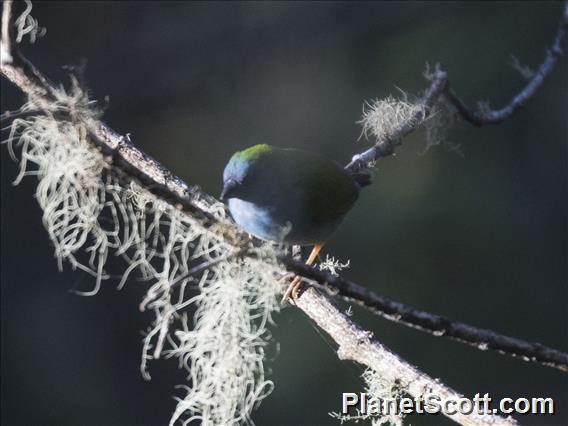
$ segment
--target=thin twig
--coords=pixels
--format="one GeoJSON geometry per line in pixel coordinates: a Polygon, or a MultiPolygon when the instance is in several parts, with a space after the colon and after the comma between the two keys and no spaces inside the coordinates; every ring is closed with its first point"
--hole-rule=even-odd
{"type": "Polygon", "coordinates": [[[202,262],[190,269],[185,273],[175,279],[170,286],[170,292],[176,287],[180,285],[183,281],[191,277],[195,277],[214,266],[222,262],[227,261],[233,258],[243,256],[247,253],[247,247],[241,249],[235,250],[225,255],[217,257],[217,258],[202,262]]]}
{"type": "Polygon", "coordinates": [[[379,141],[372,147],[361,153],[354,156],[350,162],[345,167],[346,170],[352,173],[368,168],[368,165],[380,158],[389,156],[393,154],[396,146],[402,144],[402,139],[419,127],[424,118],[428,116],[431,110],[447,86],[447,73],[438,67],[434,72],[431,84],[426,91],[420,102],[422,108],[418,110],[410,117],[394,132],[389,137],[379,141]]]}
{"type": "Polygon", "coordinates": [[[1,114],[0,115],[0,121],[12,120],[16,118],[19,118],[24,116],[36,114],[42,111],[35,109],[20,109],[18,110],[12,111],[8,110],[1,114]]]}
{"type": "Polygon", "coordinates": [[[456,94],[448,84],[444,91],[444,95],[455,107],[457,111],[464,120],[478,127],[488,124],[498,124],[509,118],[517,111],[524,106],[529,99],[538,91],[546,79],[552,71],[558,60],[563,54],[566,38],[568,31],[568,1],[564,6],[563,15],[551,48],[547,50],[545,58],[543,62],[529,80],[525,87],[511,99],[509,103],[500,109],[496,110],[492,110],[485,108],[474,111],[469,108],[456,94]]]}
{"type": "Polygon", "coordinates": [[[3,10],[1,23],[0,54],[0,62],[5,63],[10,63],[12,60],[10,31],[11,27],[12,7],[13,3],[12,0],[4,0],[3,5],[3,10]]]}

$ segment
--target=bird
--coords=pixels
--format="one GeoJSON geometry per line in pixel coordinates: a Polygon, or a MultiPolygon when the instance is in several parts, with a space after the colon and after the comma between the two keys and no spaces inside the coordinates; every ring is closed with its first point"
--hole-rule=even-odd
{"type": "MultiPolygon", "coordinates": [[[[363,173],[351,173],[332,160],[313,152],[294,148],[282,148],[264,144],[258,144],[232,154],[223,171],[223,187],[220,198],[228,203],[228,208],[235,222],[248,233],[259,239],[289,245],[314,246],[305,264],[312,265],[324,245],[337,228],[358,199],[360,188],[370,183],[370,175],[363,173]]],[[[282,301],[297,297],[296,293],[301,281],[301,277],[295,277],[285,293],[282,301]]]]}

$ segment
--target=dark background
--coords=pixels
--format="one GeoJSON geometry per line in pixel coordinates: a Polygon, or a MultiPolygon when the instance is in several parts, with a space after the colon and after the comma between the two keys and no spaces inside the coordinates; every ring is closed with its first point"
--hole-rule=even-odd
{"type": "MultiPolygon", "coordinates": [[[[62,65],[88,60],[86,79],[95,99],[111,98],[104,119],[120,133],[131,132],[133,141],[190,183],[218,195],[222,168],[233,151],[258,143],[308,148],[343,163],[367,146],[364,140],[357,142],[362,101],[397,93],[396,86],[416,94],[427,85],[422,75],[426,62],[443,62],[455,88],[469,104],[484,99],[499,107],[525,83],[522,77],[507,64],[512,53],[531,66],[540,62],[554,35],[563,4],[547,2],[256,3],[116,2],[37,2],[33,14],[49,32],[33,46],[23,46],[28,57],[55,81],[67,81],[62,65]]],[[[540,92],[514,118],[501,125],[478,129],[460,123],[447,134],[450,141],[461,146],[463,157],[444,144],[424,152],[424,133],[409,136],[395,157],[380,162],[373,185],[369,186],[325,250],[352,263],[344,275],[396,300],[502,333],[568,350],[568,273],[567,62],[564,58],[540,92]]],[[[1,231],[2,425],[164,425],[175,408],[175,385],[185,381],[174,360],[151,363],[152,382],[145,382],[138,371],[142,333],[152,318],[137,311],[146,284],[132,282],[121,292],[110,282],[93,298],[72,295],[71,289],[92,289],[92,279],[81,272],[58,272],[33,194],[36,182],[32,176],[15,188],[10,185],[18,170],[2,147],[1,231]]],[[[488,392],[494,397],[554,397],[558,414],[549,417],[517,417],[523,424],[568,424],[568,376],[556,370],[472,348],[393,324],[356,308],[354,319],[374,331],[378,338],[409,361],[468,396],[488,392]]],[[[341,392],[362,390],[359,368],[338,360],[331,345],[297,309],[284,309],[273,330],[281,350],[269,367],[277,388],[253,416],[259,425],[338,425],[326,413],[339,410],[341,392]]],[[[17,108],[23,101],[19,93],[2,79],[2,110],[17,108]]],[[[412,417],[411,424],[450,424],[446,419],[412,417]]]]}

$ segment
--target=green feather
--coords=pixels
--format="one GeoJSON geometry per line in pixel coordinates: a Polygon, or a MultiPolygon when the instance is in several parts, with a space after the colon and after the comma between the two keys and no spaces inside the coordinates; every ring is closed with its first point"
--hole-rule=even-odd
{"type": "Polygon", "coordinates": [[[342,167],[333,161],[314,153],[298,149],[286,148],[277,148],[264,145],[255,145],[252,152],[270,153],[265,157],[272,157],[274,162],[286,164],[287,172],[292,175],[298,186],[298,190],[304,194],[304,206],[311,217],[315,225],[332,222],[345,215],[352,207],[359,195],[359,186],[350,174],[345,171],[342,167]]]}
{"type": "Polygon", "coordinates": [[[243,161],[248,161],[252,162],[257,160],[262,156],[271,152],[274,148],[266,144],[257,144],[246,149],[238,152],[234,154],[234,158],[243,161]]]}
{"type": "Polygon", "coordinates": [[[325,159],[320,159],[312,165],[311,173],[307,175],[306,190],[306,195],[307,207],[315,221],[322,223],[334,220],[345,215],[351,208],[357,199],[359,192],[359,188],[351,176],[335,163],[325,159]]]}

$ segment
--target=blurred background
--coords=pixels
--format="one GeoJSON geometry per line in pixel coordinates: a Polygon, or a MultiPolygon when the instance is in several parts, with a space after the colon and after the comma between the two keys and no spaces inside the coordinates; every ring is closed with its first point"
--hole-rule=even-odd
{"type": "MultiPolygon", "coordinates": [[[[27,56],[55,82],[68,82],[64,66],[87,61],[85,77],[94,98],[108,104],[105,120],[178,175],[215,196],[220,192],[222,167],[234,151],[259,142],[319,151],[343,164],[367,146],[358,123],[364,101],[398,94],[397,86],[416,95],[428,85],[422,76],[426,63],[443,63],[455,89],[471,106],[479,99],[501,107],[526,81],[509,65],[511,53],[530,66],[540,63],[555,34],[562,7],[560,2],[261,2],[36,2],[33,14],[47,30],[47,36],[23,48],[27,56]]],[[[393,299],[464,322],[568,351],[568,242],[567,59],[563,58],[543,88],[515,117],[502,124],[479,129],[460,123],[446,134],[449,142],[426,150],[424,132],[409,136],[395,157],[380,161],[373,181],[324,251],[352,264],[345,276],[393,299]]],[[[84,298],[69,291],[92,289],[92,279],[81,272],[58,272],[34,195],[36,181],[31,176],[15,189],[11,184],[18,170],[2,146],[1,187],[1,423],[5,425],[166,425],[175,407],[176,385],[184,383],[184,374],[172,360],[150,364],[151,382],[145,382],[139,372],[142,333],[153,317],[136,309],[147,285],[131,281],[122,292],[108,282],[96,297],[84,298]]],[[[421,333],[354,309],[354,318],[408,361],[467,395],[489,392],[492,397],[554,397],[556,416],[516,416],[525,425],[568,425],[568,374],[421,333]]],[[[277,316],[273,331],[280,348],[268,366],[276,389],[253,415],[258,425],[338,425],[327,413],[340,410],[341,393],[362,391],[361,368],[338,360],[332,344],[297,309],[287,308],[277,316]]],[[[18,108],[24,99],[11,85],[2,79],[1,111],[18,108]]],[[[410,417],[412,425],[451,424],[441,417],[410,417]]]]}

